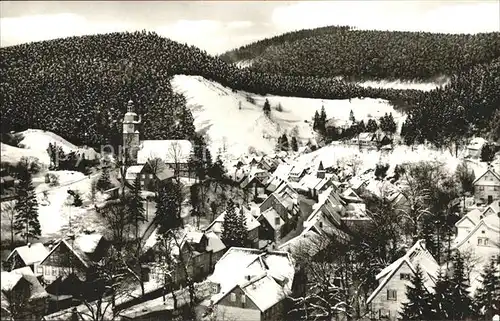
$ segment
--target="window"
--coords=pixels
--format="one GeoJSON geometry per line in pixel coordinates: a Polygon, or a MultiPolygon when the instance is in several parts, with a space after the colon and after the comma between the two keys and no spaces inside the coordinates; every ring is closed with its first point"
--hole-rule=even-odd
{"type": "Polygon", "coordinates": [[[400,275],[400,279],[403,280],[410,280],[410,274],[405,273],[401,273],[400,275]]]}
{"type": "Polygon", "coordinates": [[[247,295],[243,294],[241,296],[241,303],[242,307],[245,307],[246,301],[246,296],[247,295]]]}
{"type": "Polygon", "coordinates": [[[280,217],[275,217],[275,225],[278,226],[280,225],[280,217]]]}
{"type": "Polygon", "coordinates": [[[387,292],[387,300],[389,300],[396,301],[397,299],[397,290],[388,289],[387,292]]]}
{"type": "Polygon", "coordinates": [[[494,191],[500,191],[500,187],[496,186],[494,186],[494,191]]]}
{"type": "Polygon", "coordinates": [[[478,240],[478,245],[488,246],[489,244],[489,239],[485,237],[480,237],[476,240],[478,240]]]}
{"type": "Polygon", "coordinates": [[[478,187],[479,191],[484,191],[484,186],[480,186],[478,187]]]}
{"type": "Polygon", "coordinates": [[[50,275],[50,267],[48,266],[44,266],[44,275],[48,275],[46,276],[50,275]]]}
{"type": "Polygon", "coordinates": [[[230,301],[232,302],[236,302],[236,294],[235,293],[231,293],[230,296],[230,301]]]}
{"type": "Polygon", "coordinates": [[[43,274],[43,266],[38,266],[37,269],[37,273],[39,274],[43,274]]]}
{"type": "Polygon", "coordinates": [[[57,268],[53,267],[52,270],[52,276],[57,276],[57,268]]]}

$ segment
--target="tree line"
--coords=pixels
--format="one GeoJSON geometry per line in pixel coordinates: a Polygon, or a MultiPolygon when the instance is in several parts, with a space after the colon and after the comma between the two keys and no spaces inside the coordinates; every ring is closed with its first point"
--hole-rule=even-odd
{"type": "Polygon", "coordinates": [[[409,32],[366,30],[357,30],[353,28],[332,26],[309,30],[303,30],[285,34],[269,39],[262,40],[228,52],[221,56],[224,60],[232,62],[243,60],[252,60],[250,68],[255,71],[300,76],[334,77],[341,76],[352,80],[361,79],[427,80],[444,75],[449,76],[478,64],[486,63],[500,56],[500,33],[496,32],[475,34],[444,34],[424,32],[409,32]]]}

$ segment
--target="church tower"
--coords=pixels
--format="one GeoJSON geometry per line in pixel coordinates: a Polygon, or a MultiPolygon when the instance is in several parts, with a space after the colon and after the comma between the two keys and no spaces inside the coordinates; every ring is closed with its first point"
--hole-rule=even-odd
{"type": "Polygon", "coordinates": [[[122,151],[127,157],[129,163],[137,163],[137,156],[140,145],[139,130],[139,126],[141,123],[141,117],[137,115],[134,111],[133,100],[129,100],[127,107],[127,112],[124,117],[123,122],[123,144],[122,151]]]}

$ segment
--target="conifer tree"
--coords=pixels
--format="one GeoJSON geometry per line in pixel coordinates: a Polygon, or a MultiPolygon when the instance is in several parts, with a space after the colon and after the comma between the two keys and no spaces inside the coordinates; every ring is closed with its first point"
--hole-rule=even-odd
{"type": "Polygon", "coordinates": [[[443,274],[441,270],[439,272],[436,283],[434,288],[434,292],[431,297],[431,305],[433,313],[433,318],[430,320],[445,320],[450,318],[453,313],[454,304],[450,296],[452,284],[447,273],[443,274]]]}
{"type": "Polygon", "coordinates": [[[109,166],[104,166],[102,170],[102,172],[96,184],[96,188],[97,186],[98,190],[103,191],[110,189],[112,186],[110,180],[109,166]]]}
{"type": "Polygon", "coordinates": [[[228,248],[233,247],[243,247],[246,245],[247,237],[246,222],[242,214],[236,212],[237,210],[234,202],[230,199],[227,203],[226,209],[226,213],[224,217],[221,239],[228,248]]]}
{"type": "Polygon", "coordinates": [[[484,144],[481,150],[481,161],[484,162],[492,162],[494,158],[495,152],[492,145],[487,143],[485,144],[484,144]]]}
{"type": "Polygon", "coordinates": [[[463,320],[473,316],[474,312],[471,298],[468,290],[469,284],[468,276],[466,275],[465,268],[464,259],[460,253],[461,252],[456,252],[453,258],[453,274],[450,280],[452,285],[451,290],[449,294],[451,302],[453,302],[453,305],[451,317],[454,320],[463,320]]]}
{"type": "Polygon", "coordinates": [[[401,318],[404,320],[431,320],[432,318],[431,299],[430,295],[425,287],[424,282],[425,282],[422,270],[420,266],[421,265],[417,265],[415,273],[411,280],[411,286],[407,285],[406,290],[406,294],[408,302],[404,302],[402,309],[401,318]]]}
{"type": "Polygon", "coordinates": [[[353,123],[356,121],[353,110],[351,108],[349,116],[349,120],[353,123]]]}
{"type": "Polygon", "coordinates": [[[180,216],[180,210],[181,204],[183,200],[181,188],[179,184],[171,180],[170,180],[160,188],[157,199],[157,206],[156,210],[155,217],[158,222],[160,226],[160,234],[172,229],[182,226],[182,220],[180,216]]]}
{"type": "Polygon", "coordinates": [[[289,144],[288,139],[286,135],[287,134],[283,134],[281,138],[281,140],[282,150],[287,151],[288,151],[290,147],[289,144]]]}
{"type": "Polygon", "coordinates": [[[271,107],[269,102],[267,98],[263,106],[263,110],[266,116],[270,116],[271,111],[271,107]]]}
{"type": "Polygon", "coordinates": [[[362,120],[357,124],[358,126],[358,133],[366,132],[366,128],[365,124],[363,120],[362,120]]]}
{"type": "Polygon", "coordinates": [[[500,272],[496,262],[492,258],[488,265],[486,265],[481,275],[481,286],[477,290],[474,300],[475,308],[477,315],[483,316],[487,320],[491,320],[493,316],[500,313],[500,272]]]}
{"type": "Polygon", "coordinates": [[[322,134],[324,135],[326,131],[326,123],[327,117],[326,112],[324,106],[322,106],[321,111],[319,117],[318,131],[322,134]]]}
{"type": "Polygon", "coordinates": [[[294,137],[296,136],[292,137],[291,144],[291,149],[296,152],[297,150],[298,152],[298,143],[296,137],[294,137]]]}
{"type": "Polygon", "coordinates": [[[318,130],[318,127],[320,123],[320,116],[317,110],[316,110],[314,115],[313,126],[313,130],[318,130]]]}
{"type": "Polygon", "coordinates": [[[373,133],[377,131],[378,127],[378,126],[377,122],[373,119],[369,119],[366,126],[366,130],[373,133]]]}
{"type": "Polygon", "coordinates": [[[129,218],[130,222],[134,224],[135,228],[135,233],[136,239],[140,236],[138,235],[139,227],[139,222],[145,222],[146,220],[144,213],[146,212],[143,206],[143,202],[144,200],[141,195],[141,187],[140,183],[141,183],[139,175],[137,175],[135,180],[133,186],[131,193],[128,199],[128,206],[129,218]]]}
{"type": "Polygon", "coordinates": [[[15,208],[15,215],[13,227],[17,234],[26,239],[26,243],[28,243],[30,238],[34,238],[38,239],[41,235],[41,227],[38,218],[38,205],[31,175],[29,171],[25,168],[21,168],[19,174],[19,184],[17,190],[18,193],[15,208]]]}

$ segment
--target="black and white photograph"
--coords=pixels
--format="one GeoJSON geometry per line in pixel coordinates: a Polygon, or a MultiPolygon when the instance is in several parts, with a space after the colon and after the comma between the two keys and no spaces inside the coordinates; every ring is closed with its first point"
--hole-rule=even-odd
{"type": "Polygon", "coordinates": [[[500,0],[188,1],[67,1],[0,1],[0,89],[1,321],[500,321],[500,0]]]}

